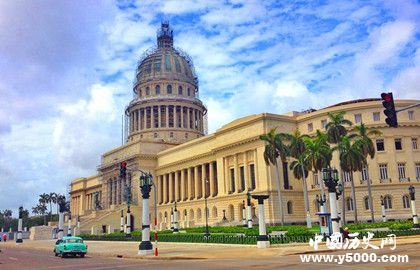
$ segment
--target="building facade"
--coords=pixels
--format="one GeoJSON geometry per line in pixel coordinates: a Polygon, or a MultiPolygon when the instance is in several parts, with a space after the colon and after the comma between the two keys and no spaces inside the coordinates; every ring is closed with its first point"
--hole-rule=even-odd
{"type": "MultiPolygon", "coordinates": [[[[370,220],[370,206],[367,196],[367,181],[372,181],[373,203],[376,219],[380,219],[380,196],[385,197],[388,219],[409,218],[408,187],[411,183],[420,189],[420,132],[419,109],[415,108],[398,113],[399,128],[388,128],[384,120],[381,101],[377,99],[368,99],[345,102],[322,109],[303,112],[293,112],[281,115],[265,113],[243,117],[223,126],[212,134],[206,136],[206,108],[199,99],[198,81],[191,59],[183,52],[173,47],[173,32],[165,22],[157,34],[157,47],[151,49],[140,59],[133,89],[135,97],[126,108],[126,113],[130,120],[128,140],[125,144],[104,154],[97,175],[71,181],[71,214],[80,218],[82,232],[103,233],[119,230],[120,212],[127,208],[123,198],[125,187],[129,186],[133,195],[132,210],[134,229],[141,228],[141,196],[139,190],[140,170],[152,172],[157,189],[151,195],[152,208],[155,194],[159,229],[170,228],[170,214],[176,202],[180,218],[180,227],[201,226],[205,224],[205,198],[208,206],[208,221],[210,225],[240,224],[242,217],[242,207],[247,192],[271,195],[266,204],[266,221],[271,224],[280,223],[274,168],[265,164],[263,156],[265,144],[258,138],[276,126],[278,132],[291,133],[298,128],[303,134],[314,135],[317,130],[325,130],[329,112],[346,111],[345,118],[356,124],[365,123],[368,128],[378,129],[383,134],[374,139],[377,152],[374,158],[368,160],[368,166],[361,172],[342,175],[345,185],[346,220],[354,221],[354,208],[357,207],[360,220],[370,220]],[[126,179],[119,178],[119,166],[120,162],[127,162],[128,171],[126,179]],[[351,198],[350,183],[353,179],[356,190],[356,202],[351,198]]],[[[305,217],[302,181],[294,178],[288,166],[292,159],[284,163],[279,161],[283,210],[286,223],[305,223],[305,217]]],[[[316,214],[319,210],[315,198],[320,192],[320,176],[310,171],[307,181],[312,221],[318,221],[316,214]]],[[[404,107],[418,102],[418,100],[396,100],[396,107],[404,107]]],[[[335,152],[332,165],[338,168],[338,158],[335,152]]]]}

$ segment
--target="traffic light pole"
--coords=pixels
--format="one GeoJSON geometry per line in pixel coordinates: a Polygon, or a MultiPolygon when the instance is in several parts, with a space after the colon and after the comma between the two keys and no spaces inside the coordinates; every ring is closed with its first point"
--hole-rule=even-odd
{"type": "Polygon", "coordinates": [[[398,110],[396,110],[396,114],[397,113],[401,111],[402,111],[415,107],[420,106],[420,103],[415,103],[417,104],[410,105],[406,107],[402,108],[398,110]]]}

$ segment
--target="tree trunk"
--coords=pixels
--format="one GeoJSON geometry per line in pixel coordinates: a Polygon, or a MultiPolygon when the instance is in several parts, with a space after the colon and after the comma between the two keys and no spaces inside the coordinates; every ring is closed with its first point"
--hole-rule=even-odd
{"type": "Polygon", "coordinates": [[[277,191],[279,203],[279,207],[281,219],[281,225],[284,225],[284,220],[283,203],[281,193],[281,186],[280,182],[279,171],[277,163],[277,160],[274,165],[275,169],[275,173],[276,179],[277,188],[278,192],[277,191]]]}
{"type": "MultiPolygon", "coordinates": [[[[324,197],[325,193],[324,183],[322,177],[322,171],[315,171],[316,175],[317,173],[319,183],[320,183],[321,194],[322,198],[324,197]]],[[[326,210],[326,207],[325,208],[326,210]]]]}
{"type": "Polygon", "coordinates": [[[312,228],[310,212],[309,207],[309,201],[307,187],[306,179],[305,174],[303,163],[301,163],[302,177],[302,181],[305,205],[305,214],[307,226],[307,228],[312,228]]]}
{"type": "Polygon", "coordinates": [[[351,187],[353,203],[354,210],[353,208],[354,214],[354,219],[355,223],[358,223],[357,207],[356,198],[355,187],[353,177],[353,172],[351,172],[351,187]]]}
{"type": "Polygon", "coordinates": [[[341,179],[341,183],[343,187],[343,190],[341,195],[342,203],[342,225],[344,226],[346,223],[346,212],[345,195],[345,183],[343,177],[341,166],[339,168],[340,172],[339,172],[341,179]]]}
{"type": "Polygon", "coordinates": [[[367,183],[368,190],[369,202],[370,205],[369,206],[371,214],[372,223],[376,222],[375,221],[374,215],[373,202],[371,187],[371,181],[368,176],[367,183]]]}

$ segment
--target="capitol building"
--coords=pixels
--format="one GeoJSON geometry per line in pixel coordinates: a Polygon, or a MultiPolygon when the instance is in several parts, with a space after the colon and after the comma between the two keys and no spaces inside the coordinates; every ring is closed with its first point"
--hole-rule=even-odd
{"type": "MultiPolygon", "coordinates": [[[[270,224],[281,223],[274,168],[266,165],[263,155],[265,144],[259,137],[276,127],[278,132],[291,133],[298,128],[304,134],[313,135],[319,130],[324,130],[328,120],[327,113],[345,111],[345,118],[356,124],[365,123],[368,128],[378,129],[383,135],[373,139],[377,152],[373,159],[368,159],[368,166],[361,172],[343,175],[345,186],[346,221],[351,222],[355,219],[349,181],[354,180],[359,220],[370,221],[367,182],[371,181],[376,221],[381,219],[380,197],[385,198],[387,219],[406,219],[411,217],[408,195],[408,185],[413,185],[420,191],[420,109],[414,108],[398,113],[399,128],[389,128],[385,123],[381,101],[377,98],[347,101],[321,109],[281,114],[263,113],[243,117],[226,124],[207,136],[207,109],[199,97],[199,81],[194,69],[192,59],[183,51],[174,47],[173,32],[168,23],[162,23],[157,35],[157,46],[147,51],[138,62],[135,81],[133,86],[134,98],[128,105],[125,112],[129,120],[127,139],[123,145],[104,153],[96,175],[74,179],[71,183],[71,212],[73,223],[80,219],[80,233],[108,233],[120,230],[120,220],[121,210],[126,215],[127,206],[124,200],[125,186],[131,187],[132,197],[131,211],[133,228],[137,230],[141,228],[142,199],[139,187],[140,170],[152,173],[157,190],[151,193],[151,205],[153,209],[156,194],[158,227],[163,230],[170,227],[170,213],[175,204],[180,214],[179,227],[205,226],[205,199],[207,199],[209,225],[239,225],[242,221],[242,206],[248,190],[253,194],[269,194],[270,198],[264,202],[266,222],[270,224]],[[127,162],[127,177],[123,180],[119,176],[121,162],[127,162]]],[[[284,220],[288,224],[304,224],[305,216],[302,181],[294,177],[288,165],[292,160],[279,163],[284,220]]],[[[310,171],[307,181],[312,222],[317,222],[319,207],[315,198],[320,192],[320,177],[310,171]]],[[[396,107],[404,107],[419,102],[419,100],[397,100],[396,107]]],[[[336,152],[333,157],[332,166],[338,167],[338,158],[336,152]]],[[[257,218],[254,206],[253,215],[257,218]]],[[[155,214],[151,211],[152,221],[155,214]]]]}

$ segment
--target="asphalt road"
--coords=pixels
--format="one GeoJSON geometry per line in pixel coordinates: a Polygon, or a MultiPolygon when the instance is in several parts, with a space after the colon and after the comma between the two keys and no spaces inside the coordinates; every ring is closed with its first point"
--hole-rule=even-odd
{"type": "MultiPolygon", "coordinates": [[[[365,269],[370,266],[374,269],[420,269],[420,253],[419,245],[412,244],[398,246],[396,251],[392,251],[385,249],[374,252],[378,255],[390,254],[400,254],[409,256],[409,263],[345,263],[341,266],[336,263],[302,263],[300,259],[299,255],[294,255],[265,258],[253,258],[251,253],[248,259],[224,259],[212,260],[208,259],[198,260],[155,260],[112,258],[89,256],[82,258],[66,258],[64,259],[56,257],[50,252],[18,248],[2,248],[0,255],[0,270],[18,270],[59,269],[68,270],[73,269],[82,270],[123,269],[178,269],[187,270],[198,269],[202,270],[211,269],[302,269],[308,270],[317,269],[327,270],[340,268],[345,269],[365,269]]],[[[345,254],[344,251],[329,253],[337,255],[345,254]]]]}

